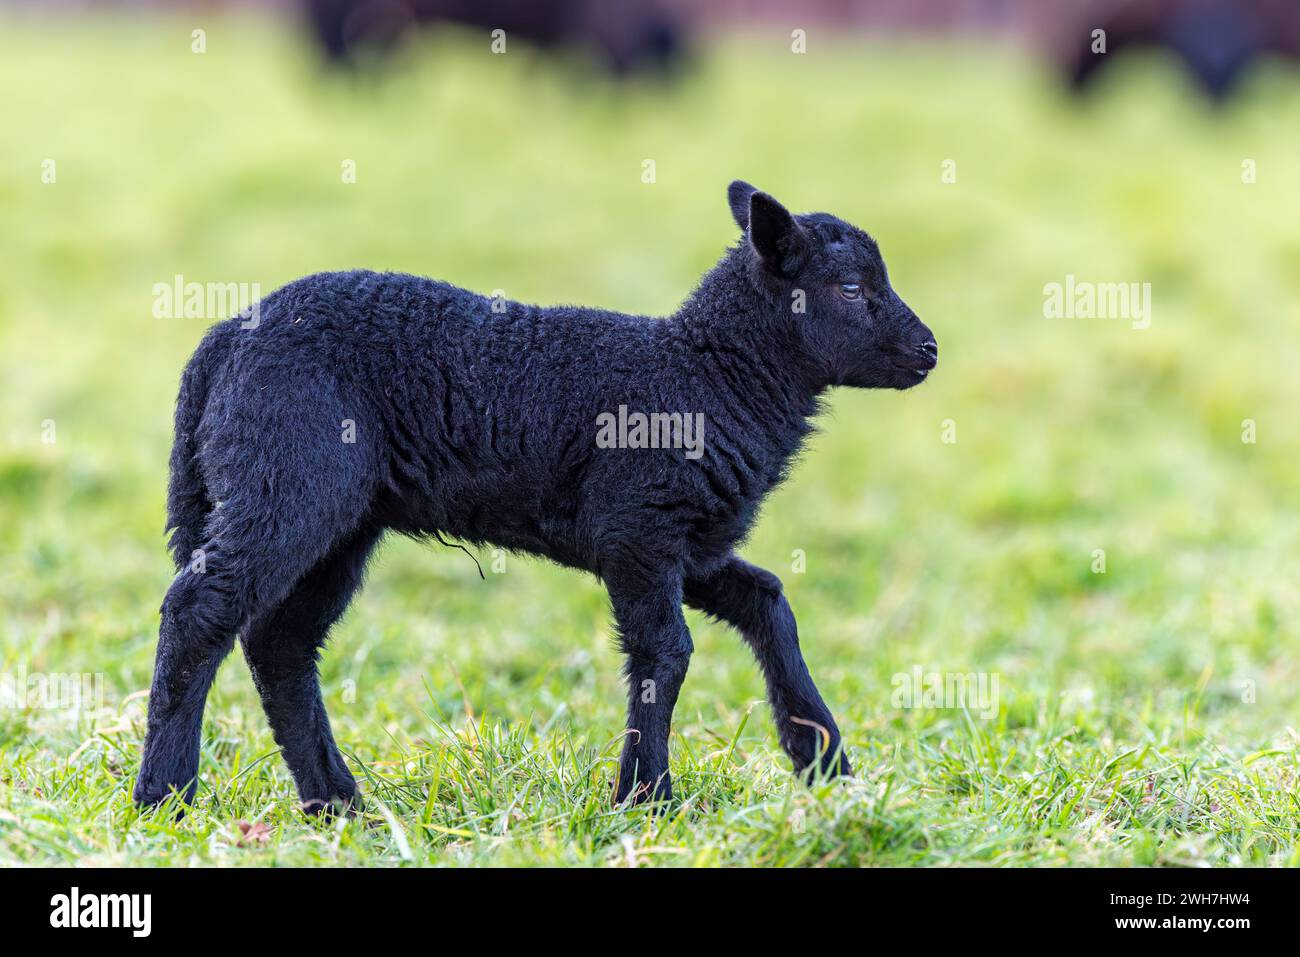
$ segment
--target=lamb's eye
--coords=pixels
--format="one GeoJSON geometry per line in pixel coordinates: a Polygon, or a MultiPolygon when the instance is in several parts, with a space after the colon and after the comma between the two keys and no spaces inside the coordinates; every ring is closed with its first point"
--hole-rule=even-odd
{"type": "Polygon", "coordinates": [[[844,283],[840,285],[840,293],[843,298],[850,301],[856,301],[862,299],[863,294],[861,285],[854,283],[844,283]]]}

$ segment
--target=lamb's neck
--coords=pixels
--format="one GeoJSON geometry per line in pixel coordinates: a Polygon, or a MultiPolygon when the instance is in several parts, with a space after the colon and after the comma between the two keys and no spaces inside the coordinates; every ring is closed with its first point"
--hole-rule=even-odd
{"type": "Polygon", "coordinates": [[[792,424],[803,421],[817,412],[819,396],[830,386],[822,371],[804,355],[780,312],[786,306],[760,290],[743,271],[745,264],[726,259],[710,272],[670,319],[687,348],[720,371],[715,381],[766,420],[774,415],[792,424]]]}

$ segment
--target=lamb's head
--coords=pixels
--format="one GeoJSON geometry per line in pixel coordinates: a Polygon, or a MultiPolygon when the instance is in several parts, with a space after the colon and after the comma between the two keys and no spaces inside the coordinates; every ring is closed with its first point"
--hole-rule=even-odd
{"type": "Polygon", "coordinates": [[[893,291],[876,242],[865,232],[836,217],[823,213],[793,215],[771,196],[742,181],[732,182],[728,192],[733,216],[748,238],[736,254],[749,258],[748,275],[771,297],[783,304],[794,339],[816,365],[824,370],[827,384],[905,389],[922,382],[937,363],[937,344],[932,332],[893,291]]]}

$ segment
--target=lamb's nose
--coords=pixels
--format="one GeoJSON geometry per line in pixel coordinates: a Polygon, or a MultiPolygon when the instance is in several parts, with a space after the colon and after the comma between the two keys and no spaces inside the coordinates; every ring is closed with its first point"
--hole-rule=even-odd
{"type": "Polygon", "coordinates": [[[920,345],[918,348],[921,353],[932,360],[937,361],[937,343],[934,339],[930,339],[920,345]]]}

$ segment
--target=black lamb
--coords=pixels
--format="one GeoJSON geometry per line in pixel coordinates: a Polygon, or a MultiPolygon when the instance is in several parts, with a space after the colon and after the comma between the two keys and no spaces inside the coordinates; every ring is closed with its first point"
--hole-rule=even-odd
{"type": "Polygon", "coordinates": [[[483,296],[429,278],[362,271],[318,274],[289,283],[247,313],[214,325],[182,374],[167,502],[171,547],[179,571],[165,596],[136,801],[156,805],[174,791],[194,800],[204,703],[216,670],[239,636],[270,724],[306,807],[320,810],[357,803],[356,785],[336,746],[319,691],[318,650],[361,582],[368,558],[386,530],[533,553],[595,575],[606,585],[626,662],[628,719],[615,800],[671,798],[668,756],[670,720],[692,651],[683,603],[736,627],[759,661],[782,746],[802,776],[850,773],[837,725],[809,675],[779,578],[737,557],[765,496],[785,477],[827,389],[836,385],[906,389],[923,381],[938,360],[935,337],[891,288],[877,245],[866,233],[829,214],[792,215],[772,197],[739,180],[729,187],[731,212],[744,234],[671,317],[652,318],[583,307],[543,307],[483,296]]]}

